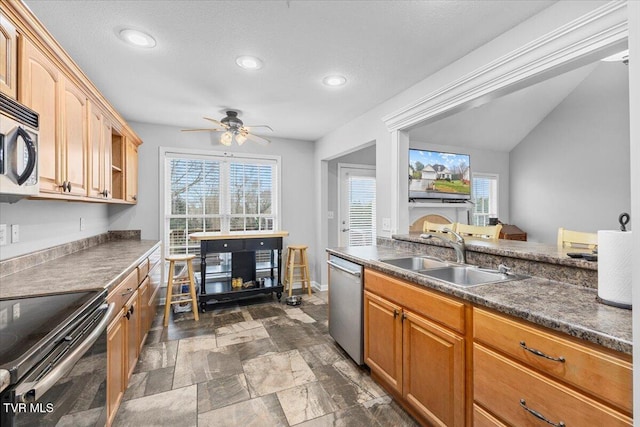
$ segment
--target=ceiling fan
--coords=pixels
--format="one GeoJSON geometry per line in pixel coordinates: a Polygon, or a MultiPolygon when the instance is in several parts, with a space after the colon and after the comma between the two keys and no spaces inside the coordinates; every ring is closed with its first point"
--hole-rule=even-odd
{"type": "Polygon", "coordinates": [[[213,122],[217,127],[213,128],[191,129],[184,129],[181,131],[196,132],[202,131],[217,132],[223,132],[220,137],[219,142],[226,146],[230,146],[234,139],[240,147],[247,139],[262,144],[267,144],[272,141],[262,136],[257,135],[251,132],[255,128],[265,128],[270,131],[274,131],[269,125],[244,125],[243,121],[238,118],[238,111],[230,110],[225,112],[227,115],[219,121],[205,116],[204,119],[213,122]]]}

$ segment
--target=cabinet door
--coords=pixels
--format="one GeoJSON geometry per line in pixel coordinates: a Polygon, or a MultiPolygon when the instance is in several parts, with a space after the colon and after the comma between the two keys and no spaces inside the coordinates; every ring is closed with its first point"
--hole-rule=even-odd
{"type": "Polygon", "coordinates": [[[65,78],[64,93],[64,109],[61,117],[63,124],[64,156],[63,154],[65,177],[71,189],[66,192],[71,194],[83,196],[87,195],[87,159],[88,155],[87,132],[87,98],[77,86],[69,80],[65,78]]]}
{"type": "Polygon", "coordinates": [[[60,73],[49,59],[34,45],[25,37],[20,37],[20,74],[19,101],[39,114],[39,136],[38,140],[40,188],[40,193],[61,193],[62,181],[67,179],[62,177],[62,139],[58,118],[61,107],[62,82],[60,73]]]}
{"type": "Polygon", "coordinates": [[[0,12],[0,92],[12,98],[17,99],[17,36],[16,29],[8,19],[0,12]]]}
{"type": "Polygon", "coordinates": [[[107,401],[108,425],[112,421],[125,389],[125,337],[126,319],[123,315],[122,309],[107,329],[107,401]]]}
{"type": "Polygon", "coordinates": [[[399,393],[402,393],[402,377],[403,373],[402,358],[402,308],[372,293],[365,291],[364,298],[364,342],[365,362],[378,377],[399,393]]]}
{"type": "Polygon", "coordinates": [[[102,193],[104,186],[104,146],[103,123],[104,119],[102,113],[92,102],[89,106],[89,166],[89,176],[88,191],[87,196],[95,198],[104,198],[102,193]]]}
{"type": "Polygon", "coordinates": [[[140,315],[138,337],[139,341],[138,343],[139,351],[141,351],[145,337],[150,325],[149,322],[150,315],[149,310],[149,304],[150,292],[149,279],[147,276],[138,289],[139,296],[138,305],[140,309],[140,315]]]}
{"type": "Polygon", "coordinates": [[[136,202],[138,197],[138,148],[136,144],[127,139],[125,156],[126,168],[125,172],[126,192],[126,201],[132,202],[136,202]]]}
{"type": "Polygon", "coordinates": [[[139,352],[139,327],[140,317],[138,301],[138,291],[136,291],[125,307],[128,314],[126,328],[126,377],[127,381],[131,375],[135,366],[139,352]]]}
{"type": "Polygon", "coordinates": [[[416,314],[406,311],[403,314],[403,357],[404,361],[403,394],[408,403],[434,425],[461,426],[465,425],[465,385],[464,338],[416,314]]]}
{"type": "Polygon", "coordinates": [[[102,189],[107,194],[106,198],[109,199],[113,198],[112,191],[112,124],[108,117],[103,116],[102,125],[102,131],[103,135],[102,137],[103,147],[102,152],[103,156],[102,158],[103,184],[102,189]]]}

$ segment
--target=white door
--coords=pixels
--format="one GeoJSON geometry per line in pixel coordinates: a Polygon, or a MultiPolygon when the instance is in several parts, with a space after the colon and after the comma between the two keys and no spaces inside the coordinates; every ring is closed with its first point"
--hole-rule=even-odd
{"type": "Polygon", "coordinates": [[[367,246],[376,244],[376,194],[375,167],[367,165],[338,164],[340,201],[339,206],[339,246],[367,246]]]}

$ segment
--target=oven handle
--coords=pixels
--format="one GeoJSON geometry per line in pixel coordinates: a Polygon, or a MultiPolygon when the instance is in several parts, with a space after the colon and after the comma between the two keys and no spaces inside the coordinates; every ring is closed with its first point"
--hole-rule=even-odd
{"type": "Polygon", "coordinates": [[[22,127],[18,127],[17,134],[22,137],[26,145],[28,153],[28,158],[26,167],[22,174],[17,178],[18,185],[22,185],[29,179],[32,174],[36,164],[36,152],[35,145],[33,141],[29,135],[22,127]]]}
{"type": "Polygon", "coordinates": [[[115,303],[101,305],[99,310],[105,310],[105,313],[100,322],[81,344],[72,351],[69,355],[65,356],[61,362],[43,378],[36,382],[30,382],[21,384],[16,387],[15,394],[15,401],[27,403],[35,402],[71,370],[76,363],[90,348],[94,344],[105,329],[111,315],[115,309],[115,303]]]}

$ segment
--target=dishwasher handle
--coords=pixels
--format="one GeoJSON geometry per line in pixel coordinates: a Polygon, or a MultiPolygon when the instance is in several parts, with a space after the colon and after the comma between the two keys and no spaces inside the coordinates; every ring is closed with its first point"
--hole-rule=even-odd
{"type": "Polygon", "coordinates": [[[350,270],[346,268],[331,261],[327,261],[327,264],[331,266],[332,267],[352,275],[357,277],[361,277],[361,270],[350,270]]]}
{"type": "Polygon", "coordinates": [[[63,360],[43,378],[37,381],[24,383],[16,387],[16,402],[32,403],[36,401],[71,370],[77,361],[89,350],[106,328],[110,317],[115,309],[115,303],[104,304],[98,309],[105,312],[102,318],[95,328],[90,332],[85,340],[69,354],[65,356],[63,360]]]}

